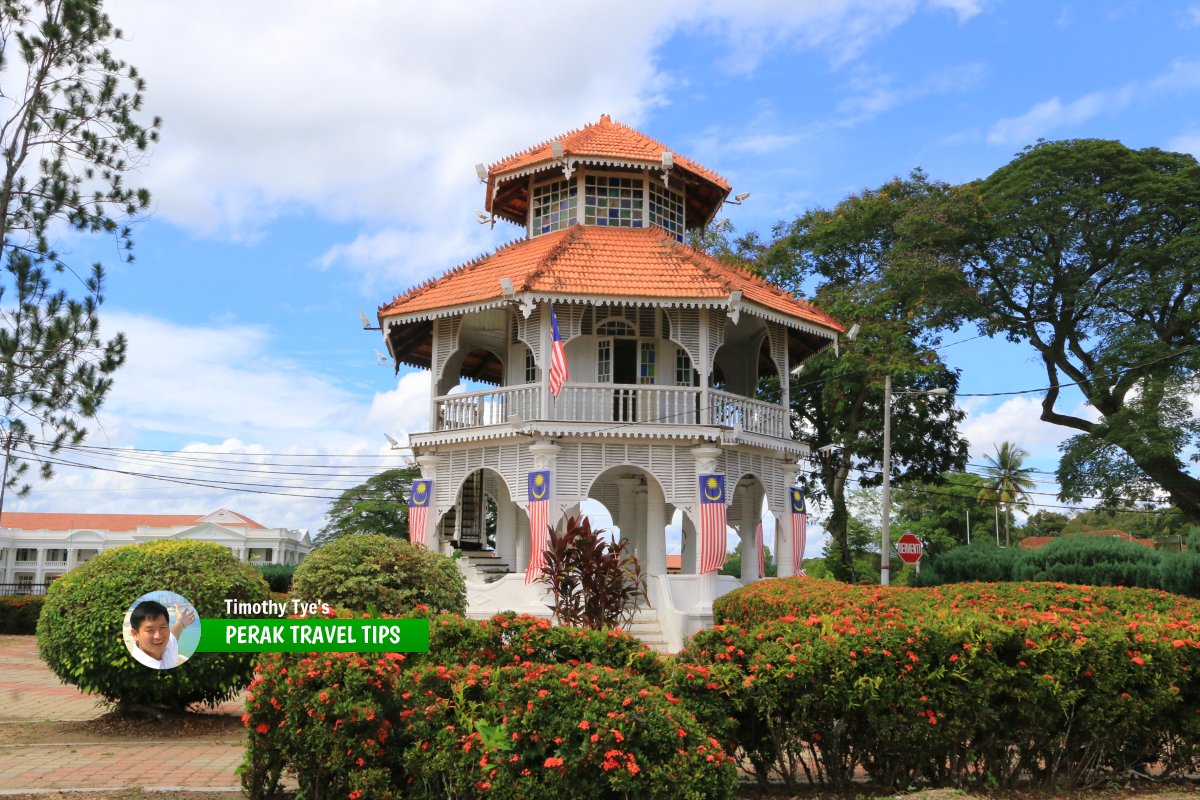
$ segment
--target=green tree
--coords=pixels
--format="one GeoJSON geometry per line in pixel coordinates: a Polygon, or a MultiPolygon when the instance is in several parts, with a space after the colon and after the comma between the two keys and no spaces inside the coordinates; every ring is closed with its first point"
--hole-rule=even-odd
{"type": "MultiPolygon", "coordinates": [[[[724,565],[719,574],[741,578],[742,553],[742,545],[740,540],[732,552],[727,554],[724,565]]],[[[764,567],[765,577],[777,577],[778,569],[774,559],[772,549],[766,548],[764,556],[764,567]]]]}
{"type": "Polygon", "coordinates": [[[967,202],[977,201],[976,226],[966,253],[969,279],[979,296],[981,329],[1033,347],[1044,366],[1049,388],[1042,399],[1041,419],[1077,432],[1062,445],[1063,456],[1058,472],[1064,500],[1098,494],[1112,501],[1146,499],[1159,487],[1192,523],[1200,523],[1200,478],[1189,472],[1186,461],[1200,458],[1200,422],[1186,401],[1187,393],[1197,391],[1200,350],[1200,203],[1196,202],[1200,165],[1193,156],[1150,148],[1135,151],[1115,141],[1072,140],[1034,144],[985,180],[962,188],[955,213],[967,202]],[[1075,385],[1101,417],[1095,421],[1059,408],[1063,390],[1075,385]]]}
{"type": "Polygon", "coordinates": [[[1031,537],[1056,537],[1064,533],[1064,529],[1071,523],[1071,518],[1063,514],[1041,509],[1028,518],[1024,525],[1014,532],[1018,540],[1031,537]]]}
{"type": "Polygon", "coordinates": [[[814,210],[776,229],[774,240],[756,261],[762,274],[799,295],[811,285],[814,304],[848,326],[858,324],[858,337],[806,360],[789,393],[799,436],[821,445],[832,444],[838,449],[817,461],[807,487],[811,499],[830,502],[831,510],[824,526],[831,536],[836,575],[847,581],[858,577],[849,540],[846,494],[851,482],[870,487],[882,482],[884,377],[890,374],[897,389],[892,406],[892,474],[897,486],[907,481],[936,482],[944,471],[964,468],[968,449],[956,426],[965,416],[953,402],[959,374],[945,365],[936,352],[943,330],[957,326],[971,296],[958,263],[937,255],[934,246],[912,247],[910,241],[935,242],[956,232],[951,219],[931,222],[926,208],[953,208],[947,185],[930,181],[920,172],[849,197],[830,210],[814,210]],[[922,395],[936,387],[950,390],[948,395],[922,395]]]}
{"type": "Polygon", "coordinates": [[[1127,533],[1136,538],[1150,538],[1170,541],[1178,549],[1179,542],[1186,542],[1188,526],[1180,510],[1172,507],[1158,509],[1136,510],[1100,507],[1081,512],[1064,527],[1063,534],[1068,535],[1100,530],[1117,530],[1127,533]]]}
{"type": "Polygon", "coordinates": [[[980,504],[978,496],[984,480],[976,474],[960,472],[946,472],[938,483],[912,483],[898,487],[893,496],[894,525],[898,530],[911,532],[923,541],[927,555],[931,557],[960,545],[965,545],[971,537],[987,536],[991,509],[980,504]],[[973,528],[970,538],[967,530],[968,518],[973,528]]]}
{"type": "Polygon", "coordinates": [[[139,122],[145,85],[136,70],[113,56],[108,45],[121,36],[96,0],[44,0],[29,3],[0,1],[0,66],[5,80],[1,91],[7,116],[0,120],[0,239],[4,269],[0,276],[0,441],[4,461],[0,479],[0,510],[6,489],[26,493],[29,465],[40,461],[42,478],[50,478],[53,468],[43,456],[85,438],[84,420],[94,418],[111,385],[111,375],[124,361],[126,342],[120,333],[106,340],[99,333],[98,309],[102,301],[103,267],[98,263],[85,270],[68,262],[55,243],[64,231],[113,235],[128,259],[132,235],[127,223],[149,207],[149,191],[125,185],[126,174],[141,167],[148,144],[157,140],[160,121],[139,122]]]}
{"type": "Polygon", "coordinates": [[[1024,459],[1029,455],[1023,449],[1008,442],[1003,442],[997,449],[996,457],[985,456],[987,463],[983,470],[984,485],[980,489],[978,495],[979,500],[989,503],[1002,505],[1004,509],[1006,546],[1011,546],[1011,530],[1014,505],[1021,509],[1025,508],[1030,499],[1028,492],[1034,489],[1036,485],[1031,476],[1034,470],[1023,466],[1024,459]]]}
{"type": "Polygon", "coordinates": [[[382,472],[359,485],[346,490],[331,504],[326,516],[326,523],[315,539],[319,545],[345,535],[361,533],[378,534],[404,539],[408,539],[408,497],[413,481],[421,476],[418,468],[397,468],[382,472]]]}

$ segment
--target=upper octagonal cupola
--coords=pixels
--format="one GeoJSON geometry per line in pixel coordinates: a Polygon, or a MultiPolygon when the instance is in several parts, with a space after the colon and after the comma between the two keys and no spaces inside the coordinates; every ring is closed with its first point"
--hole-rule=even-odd
{"type": "Polygon", "coordinates": [[[486,169],[487,195],[484,207],[495,216],[526,227],[531,238],[578,224],[601,227],[636,228],[660,227],[682,242],[686,229],[703,227],[710,222],[732,189],[724,178],[639,131],[602,115],[599,121],[507,157],[486,169]]]}

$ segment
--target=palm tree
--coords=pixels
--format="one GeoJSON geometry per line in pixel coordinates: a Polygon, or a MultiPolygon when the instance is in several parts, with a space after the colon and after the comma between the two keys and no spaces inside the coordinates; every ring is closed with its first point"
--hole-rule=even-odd
{"type": "Polygon", "coordinates": [[[1001,504],[1005,507],[1005,538],[1006,546],[1010,546],[1010,532],[1013,504],[1023,508],[1030,499],[1028,492],[1036,486],[1030,475],[1035,471],[1031,468],[1021,466],[1024,460],[1029,456],[1028,452],[1008,442],[1003,442],[997,449],[996,457],[984,456],[988,463],[982,473],[987,484],[979,491],[979,500],[1001,504]]]}

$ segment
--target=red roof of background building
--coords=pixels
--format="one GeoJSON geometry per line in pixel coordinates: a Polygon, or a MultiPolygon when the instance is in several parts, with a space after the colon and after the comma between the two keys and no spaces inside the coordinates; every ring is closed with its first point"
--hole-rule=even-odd
{"type": "Polygon", "coordinates": [[[1060,538],[1065,538],[1071,536],[1084,536],[1114,538],[1119,538],[1154,550],[1155,544],[1153,539],[1134,538],[1131,534],[1115,529],[1102,529],[1104,530],[1083,531],[1058,537],[1048,537],[1042,536],[1028,537],[1022,540],[1018,544],[1022,549],[1031,550],[1036,550],[1060,538]]]}
{"type": "MultiPolygon", "coordinates": [[[[114,532],[135,530],[141,526],[159,528],[196,525],[214,513],[195,515],[53,513],[30,512],[4,512],[0,517],[0,526],[25,530],[43,530],[64,531],[81,529],[100,530],[114,532]]],[[[263,525],[236,512],[228,511],[236,520],[218,523],[226,527],[245,527],[255,529],[266,529],[263,525]]]]}
{"type": "Polygon", "coordinates": [[[672,152],[674,168],[684,169],[704,178],[727,192],[731,189],[728,182],[718,174],[684,156],[673,151],[662,143],[624,124],[614,121],[605,113],[600,120],[502,159],[489,168],[489,178],[543,163],[553,162],[552,141],[559,141],[563,143],[564,157],[605,158],[661,164],[663,150],[672,152]]]}
{"type": "Polygon", "coordinates": [[[744,299],[776,312],[839,331],[846,330],[839,322],[809,303],[778,288],[744,268],[732,266],[677,242],[669,233],[657,228],[609,228],[575,225],[564,230],[518,241],[407,291],[379,309],[381,316],[404,315],[497,300],[503,296],[499,278],[510,278],[516,291],[565,296],[716,300],[740,289],[744,299]]]}

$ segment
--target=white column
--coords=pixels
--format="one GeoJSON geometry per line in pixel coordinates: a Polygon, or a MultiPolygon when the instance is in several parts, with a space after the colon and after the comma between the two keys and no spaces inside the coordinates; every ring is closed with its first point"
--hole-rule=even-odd
{"type": "Polygon", "coordinates": [[[34,584],[40,584],[44,583],[45,563],[46,548],[39,546],[37,549],[37,553],[34,584]]]}
{"type": "MultiPolygon", "coordinates": [[[[561,513],[557,491],[556,457],[562,448],[548,440],[542,439],[529,446],[529,450],[534,460],[533,471],[550,470],[549,524],[557,530],[561,513]]],[[[546,397],[550,397],[547,390],[546,397]]]]}
{"type": "MultiPolygon", "coordinates": [[[[422,537],[426,544],[427,549],[436,552],[442,552],[442,541],[435,541],[435,534],[439,520],[446,510],[435,502],[439,489],[439,480],[448,479],[446,475],[439,475],[439,468],[444,460],[443,456],[431,452],[417,455],[416,460],[421,473],[421,478],[433,482],[432,490],[434,496],[430,498],[430,506],[427,513],[426,528],[422,537]]],[[[436,342],[436,324],[434,338],[436,342]]],[[[436,395],[436,377],[434,392],[436,395]]]]}
{"type": "Polygon", "coordinates": [[[666,557],[665,530],[666,526],[665,503],[661,491],[648,492],[645,517],[646,539],[646,550],[643,563],[645,575],[667,575],[666,557]]]}
{"type": "Polygon", "coordinates": [[[755,493],[750,487],[742,487],[741,518],[738,525],[742,545],[741,579],[744,585],[761,579],[758,568],[758,552],[756,531],[757,525],[761,518],[761,507],[756,508],[753,501],[755,493]]]}
{"type": "Polygon", "coordinates": [[[629,541],[630,552],[639,546],[636,537],[636,510],[635,491],[641,481],[635,477],[624,477],[618,479],[618,503],[614,520],[621,531],[621,538],[629,541]]]}
{"type": "Polygon", "coordinates": [[[776,515],[777,525],[777,549],[775,555],[778,577],[794,576],[793,555],[797,546],[796,533],[792,528],[791,489],[795,483],[799,470],[797,465],[789,461],[783,461],[779,465],[785,497],[780,499],[770,498],[768,505],[779,510],[776,515]]]}
{"type": "Polygon", "coordinates": [[[634,519],[633,546],[637,556],[641,562],[645,563],[647,552],[648,527],[647,522],[647,486],[639,485],[634,488],[634,519]]]}
{"type": "Polygon", "coordinates": [[[517,556],[517,544],[520,538],[521,531],[517,529],[517,516],[515,502],[510,499],[506,502],[497,502],[497,556],[508,563],[515,564],[517,556]]]}
{"type": "Polygon", "coordinates": [[[695,526],[689,514],[685,512],[682,516],[682,528],[681,565],[680,570],[681,574],[696,574],[698,570],[699,558],[698,538],[695,526]]]}

